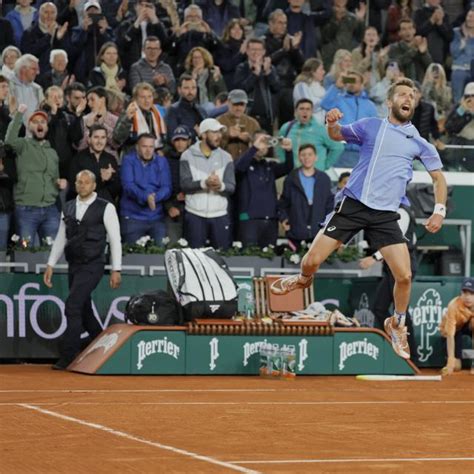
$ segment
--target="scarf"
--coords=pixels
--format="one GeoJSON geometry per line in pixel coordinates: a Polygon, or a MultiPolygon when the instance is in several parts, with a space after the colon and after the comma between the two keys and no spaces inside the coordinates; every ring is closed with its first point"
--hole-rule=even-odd
{"type": "Polygon", "coordinates": [[[106,64],[102,62],[100,68],[105,77],[106,85],[105,83],[105,88],[109,90],[114,90],[118,92],[121,92],[117,84],[117,80],[116,80],[119,68],[118,65],[116,65],[110,68],[106,64]]]}
{"type": "Polygon", "coordinates": [[[163,145],[161,136],[166,134],[166,125],[159,111],[158,111],[154,105],[150,110],[153,122],[153,130],[150,130],[150,128],[141,109],[139,107],[132,120],[132,131],[138,136],[143,133],[152,133],[156,136],[155,145],[155,149],[162,148],[163,145]]]}
{"type": "Polygon", "coordinates": [[[199,99],[199,104],[204,104],[208,102],[209,102],[208,94],[207,83],[209,76],[209,71],[206,67],[201,73],[200,72],[197,78],[198,93],[199,99]]]}

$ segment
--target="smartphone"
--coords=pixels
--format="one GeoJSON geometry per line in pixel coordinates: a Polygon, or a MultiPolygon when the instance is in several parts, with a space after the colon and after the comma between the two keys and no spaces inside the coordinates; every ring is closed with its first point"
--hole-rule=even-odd
{"type": "Polygon", "coordinates": [[[342,80],[343,84],[355,84],[356,80],[354,77],[351,77],[343,76],[342,80]]]}
{"type": "Polygon", "coordinates": [[[98,22],[104,18],[104,14],[100,13],[90,13],[88,15],[91,20],[93,24],[97,24],[98,22]]]}

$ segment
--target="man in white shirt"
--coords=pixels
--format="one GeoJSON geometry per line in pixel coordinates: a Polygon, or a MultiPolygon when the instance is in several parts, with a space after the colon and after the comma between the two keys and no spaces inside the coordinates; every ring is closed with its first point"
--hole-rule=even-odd
{"type": "Polygon", "coordinates": [[[59,347],[60,358],[52,368],[58,370],[65,370],[81,350],[81,335],[85,328],[88,332],[92,340],[103,330],[92,311],[91,293],[98,285],[104,273],[106,244],[108,240],[110,247],[112,270],[110,276],[110,288],[119,288],[121,281],[121,245],[119,221],[114,205],[96,196],[96,177],[90,170],[83,170],[76,175],[76,184],[77,199],[66,202],[58,232],[55,239],[43,278],[47,287],[52,288],[53,269],[64,250],[69,266],[69,295],[65,304],[65,314],[67,321],[67,327],[59,347]]]}

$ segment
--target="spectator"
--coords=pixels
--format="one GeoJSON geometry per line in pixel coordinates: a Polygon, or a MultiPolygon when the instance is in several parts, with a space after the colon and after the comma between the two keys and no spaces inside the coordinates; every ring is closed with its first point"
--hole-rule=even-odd
{"type": "Polygon", "coordinates": [[[113,134],[114,141],[127,150],[136,143],[139,136],[145,133],[155,136],[155,150],[163,147],[164,139],[166,135],[166,125],[164,120],[160,113],[154,104],[154,87],[147,83],[140,83],[133,89],[133,100],[121,115],[116,124],[113,134]]]}
{"type": "Polygon", "coordinates": [[[349,180],[351,173],[349,172],[344,172],[339,175],[339,176],[336,187],[336,193],[340,191],[345,188],[346,185],[349,180]]]}
{"type": "Polygon", "coordinates": [[[166,30],[164,26],[157,17],[155,6],[153,2],[148,0],[138,0],[135,5],[135,14],[120,24],[117,30],[117,43],[120,49],[122,62],[124,69],[129,70],[132,64],[136,63],[141,57],[145,39],[149,37],[154,37],[159,39],[162,45],[166,42],[167,38],[166,30]]]}
{"type": "Polygon", "coordinates": [[[329,0],[324,0],[319,3],[320,9],[306,13],[303,12],[303,8],[304,0],[288,0],[288,7],[285,12],[288,20],[288,33],[293,36],[302,52],[305,59],[316,56],[319,48],[319,40],[320,34],[318,27],[326,23],[331,18],[331,8],[329,0]]]}
{"type": "Polygon", "coordinates": [[[413,15],[412,0],[395,0],[389,7],[387,11],[387,16],[385,28],[385,35],[383,43],[386,44],[391,44],[400,41],[399,30],[399,25],[402,20],[411,20],[413,15]]]}
{"type": "Polygon", "coordinates": [[[10,22],[6,19],[0,17],[0,52],[3,52],[8,46],[12,46],[15,42],[13,29],[10,22]]]}
{"type": "Polygon", "coordinates": [[[416,26],[417,34],[427,39],[429,52],[433,62],[445,65],[447,57],[449,53],[449,46],[454,36],[448,16],[445,12],[441,4],[441,0],[426,0],[426,4],[415,11],[414,18],[414,22],[416,26]]]}
{"type": "Polygon", "coordinates": [[[298,156],[301,166],[293,170],[285,180],[283,192],[279,201],[279,218],[282,223],[288,237],[298,248],[302,242],[311,242],[319,230],[324,218],[333,210],[334,198],[331,192],[331,182],[328,175],[315,167],[317,156],[315,147],[310,144],[304,144],[299,147],[298,156]]]}
{"type": "Polygon", "coordinates": [[[16,153],[16,159],[17,181],[14,187],[15,219],[18,234],[32,245],[36,245],[36,235],[39,234],[40,242],[47,237],[54,237],[58,229],[60,216],[56,202],[58,195],[58,188],[65,189],[67,182],[59,179],[58,155],[46,139],[48,131],[48,115],[42,111],[36,111],[29,115],[27,126],[32,138],[19,138],[18,134],[22,123],[23,115],[27,110],[26,104],[20,104],[7,131],[5,143],[13,148],[16,153]]]}
{"type": "Polygon", "coordinates": [[[194,47],[188,54],[184,62],[185,72],[190,75],[196,80],[197,88],[197,102],[209,113],[214,107],[213,102],[218,94],[227,90],[224,80],[219,68],[215,66],[211,54],[205,49],[201,47],[194,47]]]}
{"type": "MultiPolygon", "coordinates": [[[[279,137],[287,137],[291,139],[293,144],[293,155],[295,162],[295,166],[299,166],[298,154],[299,147],[304,144],[312,144],[318,151],[318,159],[315,163],[319,170],[324,171],[332,167],[344,150],[344,145],[330,139],[327,133],[326,128],[317,121],[312,113],[314,106],[310,100],[303,98],[296,103],[295,110],[295,119],[282,125],[279,132],[279,137]]],[[[278,158],[283,161],[284,155],[281,149],[277,149],[278,158]]]]}
{"type": "Polygon", "coordinates": [[[239,8],[230,1],[232,0],[201,0],[197,2],[202,9],[204,21],[209,25],[211,29],[217,36],[221,37],[225,28],[229,21],[235,18],[239,18],[239,8]]]}
{"type": "Polygon", "coordinates": [[[239,240],[241,240],[244,247],[257,245],[261,248],[276,244],[278,233],[277,194],[275,180],[288,174],[293,168],[293,162],[292,143],[290,139],[286,138],[281,141],[280,146],[285,155],[285,161],[281,163],[265,160],[269,150],[268,140],[270,137],[260,130],[253,135],[253,145],[241,156],[235,162],[235,170],[237,182],[236,215],[238,222],[239,240]]]}
{"type": "Polygon", "coordinates": [[[119,56],[118,49],[115,43],[111,42],[107,42],[102,45],[96,59],[96,67],[89,73],[88,87],[102,86],[107,90],[112,90],[118,92],[122,92],[126,86],[126,73],[121,66],[119,56]]]}
{"type": "MultiPolygon", "coordinates": [[[[81,119],[75,114],[69,113],[64,107],[64,94],[62,90],[59,86],[52,86],[45,91],[45,99],[41,109],[45,111],[49,114],[49,118],[47,138],[52,147],[58,155],[59,159],[59,174],[61,179],[69,179],[69,169],[75,153],[73,146],[78,146],[83,134],[81,124],[81,119]]],[[[72,181],[75,182],[75,174],[72,181]]]]}
{"type": "Polygon", "coordinates": [[[211,52],[215,51],[219,43],[217,36],[212,31],[209,25],[203,19],[201,8],[195,4],[190,4],[184,11],[184,21],[180,27],[174,33],[170,40],[168,53],[170,58],[175,58],[175,70],[182,71],[185,59],[191,49],[198,46],[202,47],[211,52]]]}
{"type": "MultiPolygon", "coordinates": [[[[321,102],[321,106],[327,111],[334,108],[338,108],[342,112],[343,116],[341,120],[341,124],[347,124],[368,117],[377,117],[377,110],[375,104],[370,100],[368,95],[364,88],[362,75],[356,71],[349,71],[346,75],[340,76],[336,84],[330,87],[325,96],[321,102]]],[[[357,163],[359,156],[359,145],[346,143],[344,151],[335,164],[338,167],[353,167],[357,163]]]]}
{"type": "Polygon", "coordinates": [[[457,158],[454,156],[450,156],[450,161],[453,161],[456,166],[459,170],[463,170],[474,171],[474,151],[471,147],[474,147],[474,82],[471,82],[466,85],[462,99],[454,108],[449,115],[446,122],[446,130],[449,135],[449,144],[457,145],[470,146],[471,148],[460,150],[462,154],[457,154],[457,158]]]}
{"type": "Polygon", "coordinates": [[[462,98],[464,87],[470,80],[474,80],[472,69],[472,61],[474,57],[474,8],[471,8],[466,15],[465,20],[461,26],[454,29],[454,38],[450,46],[450,51],[453,59],[451,83],[454,101],[457,102],[462,98]]]}
{"type": "Polygon", "coordinates": [[[65,91],[66,103],[66,107],[67,111],[73,114],[80,114],[81,116],[87,105],[86,94],[86,89],[82,83],[74,82],[66,87],[65,91]]]}
{"type": "Polygon", "coordinates": [[[165,209],[167,214],[165,218],[166,226],[166,234],[172,244],[176,243],[183,235],[184,211],[184,206],[185,194],[181,191],[180,180],[180,159],[182,155],[192,144],[192,133],[186,126],[178,126],[172,134],[171,145],[166,152],[166,158],[171,172],[172,188],[172,192],[170,197],[164,204],[165,209]]]}
{"type": "Polygon", "coordinates": [[[156,96],[155,105],[159,111],[166,123],[166,118],[168,110],[172,103],[172,95],[170,91],[166,88],[158,88],[156,91],[156,96]]]}
{"type": "Polygon", "coordinates": [[[361,41],[364,33],[364,22],[366,11],[366,3],[360,3],[355,15],[347,10],[347,0],[334,0],[334,3],[332,16],[321,29],[322,45],[321,51],[324,64],[327,69],[332,64],[335,53],[340,49],[351,50],[357,46],[361,41]]]}
{"type": "Polygon", "coordinates": [[[275,117],[275,111],[273,95],[279,91],[280,84],[276,70],[271,63],[271,59],[265,56],[265,44],[261,39],[255,38],[250,38],[247,44],[247,56],[248,60],[238,66],[235,77],[236,81],[241,87],[251,98],[253,102],[250,108],[249,115],[253,117],[258,121],[262,128],[270,134],[273,132],[273,124],[275,117]]]}
{"type": "Polygon", "coordinates": [[[38,109],[44,97],[42,88],[36,83],[34,82],[39,72],[38,59],[34,56],[30,54],[25,54],[15,62],[14,76],[10,81],[10,95],[14,96],[17,104],[25,104],[27,108],[23,116],[26,125],[31,114],[38,109]]]}
{"type": "MultiPolygon", "coordinates": [[[[88,105],[90,112],[82,117],[82,121],[83,137],[78,147],[79,151],[88,148],[88,143],[89,129],[95,124],[102,124],[107,130],[107,145],[105,150],[114,155],[118,160],[118,143],[114,137],[114,131],[119,118],[109,111],[109,100],[107,91],[102,87],[98,86],[89,90],[86,96],[88,105]]],[[[82,110],[82,103],[80,107],[82,110]]]]}
{"type": "Polygon", "coordinates": [[[452,93],[451,88],[447,85],[446,74],[441,64],[431,64],[427,69],[422,85],[422,93],[424,100],[432,104],[435,109],[435,117],[439,125],[440,131],[444,131],[444,125],[447,115],[452,107],[452,93]]]}
{"type": "Polygon", "coordinates": [[[221,42],[220,41],[214,54],[214,58],[216,63],[222,72],[228,90],[232,90],[238,87],[235,81],[234,77],[237,66],[246,59],[245,53],[247,45],[245,39],[245,31],[239,19],[232,19],[227,25],[224,30],[221,42]]]}
{"type": "Polygon", "coordinates": [[[419,36],[415,36],[416,32],[413,21],[408,19],[400,21],[399,30],[400,41],[396,43],[391,44],[388,53],[389,61],[396,61],[405,77],[415,80],[422,81],[426,69],[431,62],[433,62],[428,50],[428,44],[426,38],[419,36]]]}
{"type": "Polygon", "coordinates": [[[321,108],[320,103],[325,94],[325,89],[322,84],[325,73],[324,67],[321,61],[315,58],[309,58],[303,65],[301,72],[296,79],[293,91],[293,100],[295,104],[300,100],[304,98],[309,99],[313,104],[313,114],[316,121],[321,124],[325,124],[325,111],[321,108]]]}
{"type": "Polygon", "coordinates": [[[155,136],[149,133],[143,133],[138,137],[135,149],[124,156],[120,172],[123,193],[120,203],[121,228],[124,242],[132,244],[142,236],[149,235],[157,245],[162,245],[162,241],[166,234],[166,227],[164,217],[163,203],[170,197],[172,190],[171,176],[168,164],[164,157],[155,153],[155,136]]]}
{"type": "Polygon", "coordinates": [[[196,130],[203,119],[207,118],[207,112],[200,106],[196,103],[197,91],[197,84],[195,79],[189,74],[182,74],[178,81],[178,89],[179,100],[170,106],[166,118],[166,124],[169,135],[167,140],[171,141],[172,133],[179,125],[183,125],[193,132],[193,142],[197,135],[196,130]]]}
{"type": "Polygon", "coordinates": [[[65,49],[69,48],[69,41],[67,32],[68,28],[68,22],[60,26],[57,22],[57,8],[54,3],[47,2],[42,4],[39,10],[39,15],[38,22],[34,23],[24,32],[21,43],[21,48],[22,52],[31,54],[38,58],[39,62],[40,71],[45,72],[50,69],[50,54],[52,49],[65,49]]]}
{"type": "Polygon", "coordinates": [[[10,81],[14,76],[14,68],[16,61],[21,57],[21,51],[15,46],[7,46],[3,51],[1,57],[1,65],[2,63],[1,74],[10,81]]]}
{"type": "Polygon", "coordinates": [[[331,85],[335,84],[340,76],[344,74],[353,69],[352,56],[350,51],[343,49],[339,49],[341,50],[337,50],[334,56],[334,60],[330,68],[329,73],[325,77],[323,83],[324,88],[327,90],[331,85]]]}
{"type": "Polygon", "coordinates": [[[278,117],[281,124],[291,119],[293,115],[293,102],[292,98],[294,81],[304,62],[303,54],[299,48],[302,38],[302,33],[298,32],[293,36],[289,35],[287,31],[287,18],[283,10],[277,9],[270,14],[269,21],[269,29],[264,38],[266,51],[277,72],[280,82],[280,90],[278,96],[278,117]]]}
{"type": "Polygon", "coordinates": [[[219,122],[226,127],[222,134],[221,147],[231,155],[234,160],[235,160],[247,151],[252,137],[256,131],[260,129],[260,125],[256,120],[245,113],[248,102],[248,97],[245,91],[238,89],[231,91],[228,97],[229,105],[229,111],[218,117],[219,122]]]}
{"type": "Polygon", "coordinates": [[[39,76],[37,81],[40,86],[45,90],[51,86],[58,86],[64,89],[71,83],[74,82],[74,76],[69,74],[67,70],[68,60],[68,55],[66,51],[61,49],[55,49],[50,51],[50,64],[51,68],[47,71],[39,76]]]}
{"type": "MultiPolygon", "coordinates": [[[[118,166],[115,156],[105,151],[107,143],[107,131],[106,127],[100,124],[95,124],[90,127],[89,131],[89,147],[79,152],[71,163],[68,171],[71,183],[75,181],[75,178],[79,172],[85,169],[89,170],[95,175],[96,187],[97,196],[115,205],[120,193],[121,187],[118,166]]],[[[76,193],[72,193],[71,198],[75,197],[76,193]]]]}
{"type": "Polygon", "coordinates": [[[102,328],[95,317],[92,308],[91,293],[96,288],[103,276],[106,257],[105,253],[108,240],[110,247],[112,270],[110,276],[110,286],[114,289],[120,287],[121,277],[121,247],[119,225],[115,207],[96,196],[94,174],[85,169],[76,178],[77,199],[68,202],[49,257],[43,280],[48,289],[52,287],[53,269],[65,249],[65,255],[69,265],[68,271],[69,295],[65,303],[66,329],[60,344],[60,359],[51,367],[56,370],[65,370],[81,350],[81,335],[86,329],[91,341],[101,333],[102,328]]]}
{"type": "Polygon", "coordinates": [[[231,244],[232,236],[228,197],[234,193],[235,187],[234,167],[232,157],[219,147],[224,126],[214,119],[206,119],[201,122],[199,129],[201,141],[191,146],[187,151],[182,154],[180,165],[180,184],[185,197],[184,235],[191,248],[204,247],[208,239],[214,248],[227,249],[231,244]]]}
{"type": "Polygon", "coordinates": [[[17,3],[16,7],[5,15],[5,19],[9,21],[13,30],[15,43],[19,48],[24,31],[28,29],[32,24],[32,23],[37,21],[38,15],[37,9],[31,6],[32,0],[17,0],[16,3],[17,3]]]}
{"type": "Polygon", "coordinates": [[[142,57],[131,66],[129,82],[132,90],[139,82],[147,82],[153,85],[156,91],[159,88],[167,88],[173,94],[175,93],[176,85],[174,74],[170,66],[162,60],[162,53],[161,42],[156,36],[148,36],[143,43],[142,57]]]}
{"type": "Polygon", "coordinates": [[[388,109],[386,101],[388,91],[391,85],[399,79],[403,77],[403,74],[400,70],[397,61],[389,61],[385,67],[385,74],[382,79],[370,88],[369,95],[370,99],[375,103],[377,110],[377,116],[381,118],[388,116],[388,109]]]}
{"type": "Polygon", "coordinates": [[[77,80],[85,84],[90,72],[95,66],[96,59],[99,51],[103,44],[113,40],[113,35],[105,17],[103,16],[101,7],[97,0],[89,0],[84,5],[84,13],[82,23],[72,29],[71,39],[71,43],[78,56],[75,64],[74,73],[77,80]]]}

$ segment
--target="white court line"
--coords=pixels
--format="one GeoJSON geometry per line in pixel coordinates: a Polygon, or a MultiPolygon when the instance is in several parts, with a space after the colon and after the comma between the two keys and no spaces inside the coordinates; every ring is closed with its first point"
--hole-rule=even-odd
{"type": "Polygon", "coordinates": [[[27,409],[32,410],[64,420],[69,421],[101,431],[103,431],[128,440],[137,442],[186,456],[194,459],[221,466],[232,470],[249,474],[260,474],[259,472],[242,467],[234,465],[230,463],[218,460],[214,458],[198,454],[182,449],[152,441],[126,433],[126,432],[116,430],[100,424],[92,423],[79,419],[41,408],[37,406],[21,403],[17,405],[27,409]]]}
{"type": "Polygon", "coordinates": [[[252,461],[228,461],[229,463],[238,464],[300,464],[309,463],[307,464],[316,463],[320,464],[331,463],[369,463],[392,462],[442,462],[465,461],[474,461],[474,457],[432,457],[428,458],[375,458],[335,459],[319,459],[297,460],[272,460],[264,461],[260,460],[252,461]]]}
{"type": "Polygon", "coordinates": [[[198,393],[229,392],[233,393],[246,392],[291,392],[300,391],[297,389],[42,389],[38,390],[30,389],[21,389],[17,390],[11,389],[13,390],[0,390],[0,393],[198,393]]]}

